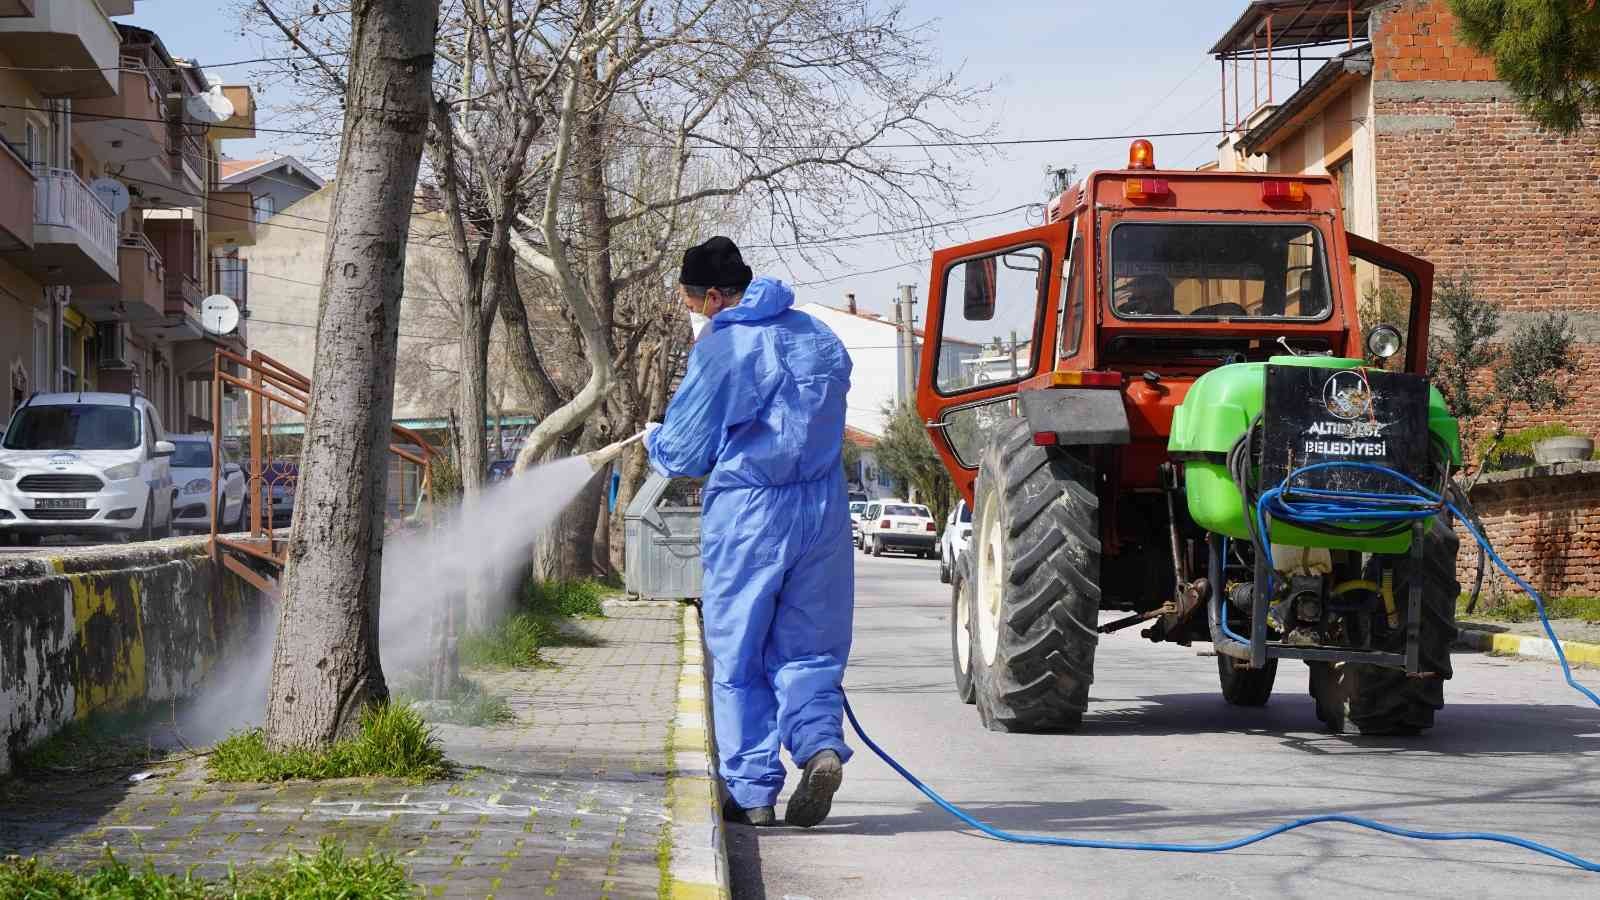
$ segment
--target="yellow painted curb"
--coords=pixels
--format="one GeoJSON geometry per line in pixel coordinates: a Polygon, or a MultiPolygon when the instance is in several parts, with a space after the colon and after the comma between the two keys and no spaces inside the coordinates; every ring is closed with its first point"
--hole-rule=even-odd
{"type": "Polygon", "coordinates": [[[719,789],[715,773],[715,755],[709,739],[710,710],[703,653],[703,631],[696,606],[685,603],[680,634],[680,674],[668,749],[668,799],[670,852],[663,869],[662,890],[666,896],[688,900],[728,900],[730,892],[725,830],[721,819],[719,789]]]}

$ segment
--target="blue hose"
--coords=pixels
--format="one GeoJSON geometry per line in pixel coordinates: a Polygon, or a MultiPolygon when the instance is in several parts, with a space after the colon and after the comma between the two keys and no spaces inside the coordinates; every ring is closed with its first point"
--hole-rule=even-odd
{"type": "MultiPolygon", "coordinates": [[[[1236,634],[1230,628],[1228,622],[1228,615],[1230,611],[1229,601],[1227,597],[1222,597],[1219,604],[1218,619],[1221,630],[1225,636],[1235,641],[1246,645],[1250,645],[1250,639],[1236,634]]],[[[1224,535],[1221,539],[1221,552],[1222,564],[1225,571],[1227,563],[1228,537],[1224,535]]],[[[1221,580],[1226,584],[1226,577],[1221,580]]],[[[1220,586],[1213,589],[1221,590],[1220,586]]]]}
{"type": "MultiPolygon", "coordinates": [[[[1534,599],[1545,631],[1553,644],[1567,683],[1600,707],[1600,696],[1576,681],[1548,617],[1542,598],[1525,580],[1515,574],[1464,515],[1444,498],[1399,472],[1373,464],[1332,462],[1307,466],[1293,472],[1281,484],[1263,493],[1257,506],[1259,533],[1270,564],[1270,543],[1266,526],[1269,516],[1293,522],[1332,523],[1383,521],[1414,521],[1433,517],[1442,509],[1449,509],[1501,570],[1534,599]],[[1371,470],[1400,480],[1416,494],[1352,493],[1299,488],[1294,494],[1311,498],[1310,502],[1285,497],[1285,489],[1294,478],[1310,472],[1337,467],[1371,470]]],[[[1003,842],[1032,845],[1174,853],[1218,853],[1242,848],[1287,832],[1322,823],[1342,823],[1398,837],[1429,841],[1471,841],[1497,843],[1526,849],[1588,872],[1600,872],[1600,863],[1522,837],[1492,832],[1436,832],[1398,827],[1360,816],[1333,814],[1304,817],[1229,841],[1192,844],[1159,842],[1104,840],[1014,833],[988,825],[942,797],[904,767],[865,733],[846,695],[843,708],[855,733],[869,749],[936,805],[975,830],[1003,842]]],[[[1245,641],[1228,631],[1224,607],[1221,626],[1228,636],[1245,641]]]]}
{"type": "Polygon", "coordinates": [[[854,731],[865,745],[920,792],[945,811],[977,831],[1004,842],[1021,844],[1099,849],[1178,853],[1219,853],[1241,848],[1293,830],[1320,823],[1343,823],[1399,837],[1430,841],[1475,841],[1505,844],[1533,851],[1590,872],[1600,872],[1600,863],[1521,837],[1491,832],[1435,832],[1397,827],[1362,817],[1343,814],[1327,814],[1301,818],[1229,841],[1189,844],[1159,842],[1104,840],[1014,833],[986,824],[947,800],[917,778],[866,734],[846,697],[844,709],[854,731]]]}

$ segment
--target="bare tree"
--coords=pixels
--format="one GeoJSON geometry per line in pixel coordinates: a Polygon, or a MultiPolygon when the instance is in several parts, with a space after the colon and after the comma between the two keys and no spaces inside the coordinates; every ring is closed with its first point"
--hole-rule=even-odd
{"type": "Polygon", "coordinates": [[[353,729],[362,707],[389,696],[377,649],[383,521],[394,370],[411,201],[429,115],[429,85],[439,0],[355,0],[350,11],[352,32],[343,135],[319,306],[315,366],[318,376],[310,395],[293,533],[284,578],[266,724],[268,743],[277,748],[326,745],[353,729]]]}
{"type": "MultiPolygon", "coordinates": [[[[965,191],[964,171],[986,126],[966,124],[985,95],[940,66],[929,45],[929,26],[905,23],[901,5],[861,0],[446,0],[428,160],[469,290],[462,306],[464,444],[480,446],[485,392],[479,372],[490,323],[497,313],[506,330],[507,350],[539,420],[518,455],[517,467],[605,440],[653,415],[648,367],[682,360],[664,347],[682,336],[667,274],[681,249],[730,212],[753,226],[740,237],[774,254],[825,258],[840,221],[876,220],[896,228],[932,225],[929,210],[953,204],[965,191]],[[545,296],[560,310],[566,339],[581,350],[579,364],[557,376],[542,357],[533,298],[545,296]]],[[[281,0],[289,8],[264,22],[301,51],[316,55],[324,82],[337,73],[346,30],[337,15],[305,0],[281,0]]],[[[600,511],[598,490],[580,499],[562,530],[576,547],[555,574],[586,575],[595,560],[582,560],[600,511]]],[[[288,76],[306,79],[318,74],[308,62],[288,76]]],[[[637,453],[623,470],[643,473],[637,453]]]]}

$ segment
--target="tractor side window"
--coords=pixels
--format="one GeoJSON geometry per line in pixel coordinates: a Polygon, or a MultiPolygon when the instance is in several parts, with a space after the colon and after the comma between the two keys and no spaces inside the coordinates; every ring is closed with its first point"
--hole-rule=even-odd
{"type": "Polygon", "coordinates": [[[1063,297],[1063,316],[1060,330],[1062,337],[1058,359],[1070,358],[1078,353],[1084,325],[1084,275],[1081,271],[1081,260],[1079,242],[1075,241],[1067,257],[1067,280],[1063,297]]]}
{"type": "MultiPolygon", "coordinates": [[[[1358,300],[1358,313],[1364,336],[1380,323],[1393,326],[1401,336],[1408,336],[1415,289],[1409,278],[1402,273],[1364,260],[1352,260],[1358,300]]],[[[1403,371],[1405,367],[1406,353],[1397,353],[1385,359],[1374,355],[1363,340],[1362,351],[1369,365],[1392,371],[1403,371]]]]}
{"type": "Polygon", "coordinates": [[[944,274],[944,299],[935,387],[946,395],[996,386],[1029,377],[1035,367],[1037,351],[1035,337],[1040,311],[1048,289],[1051,263],[1049,251],[1043,246],[1027,246],[962,261],[948,267],[944,274]]]}
{"type": "Polygon", "coordinates": [[[1012,395],[982,403],[951,410],[944,415],[942,426],[944,435],[959,464],[968,469],[977,469],[980,454],[992,434],[1004,426],[1005,422],[1018,414],[1016,397],[1012,395]]]}

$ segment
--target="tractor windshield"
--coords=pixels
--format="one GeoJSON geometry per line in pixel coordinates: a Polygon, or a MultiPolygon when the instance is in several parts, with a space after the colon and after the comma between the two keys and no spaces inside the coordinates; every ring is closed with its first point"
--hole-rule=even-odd
{"type": "Polygon", "coordinates": [[[1318,232],[1309,225],[1202,223],[1129,223],[1120,224],[1111,232],[1111,290],[1113,310],[1121,318],[1139,318],[1318,320],[1328,317],[1331,307],[1325,251],[1318,232]]]}

